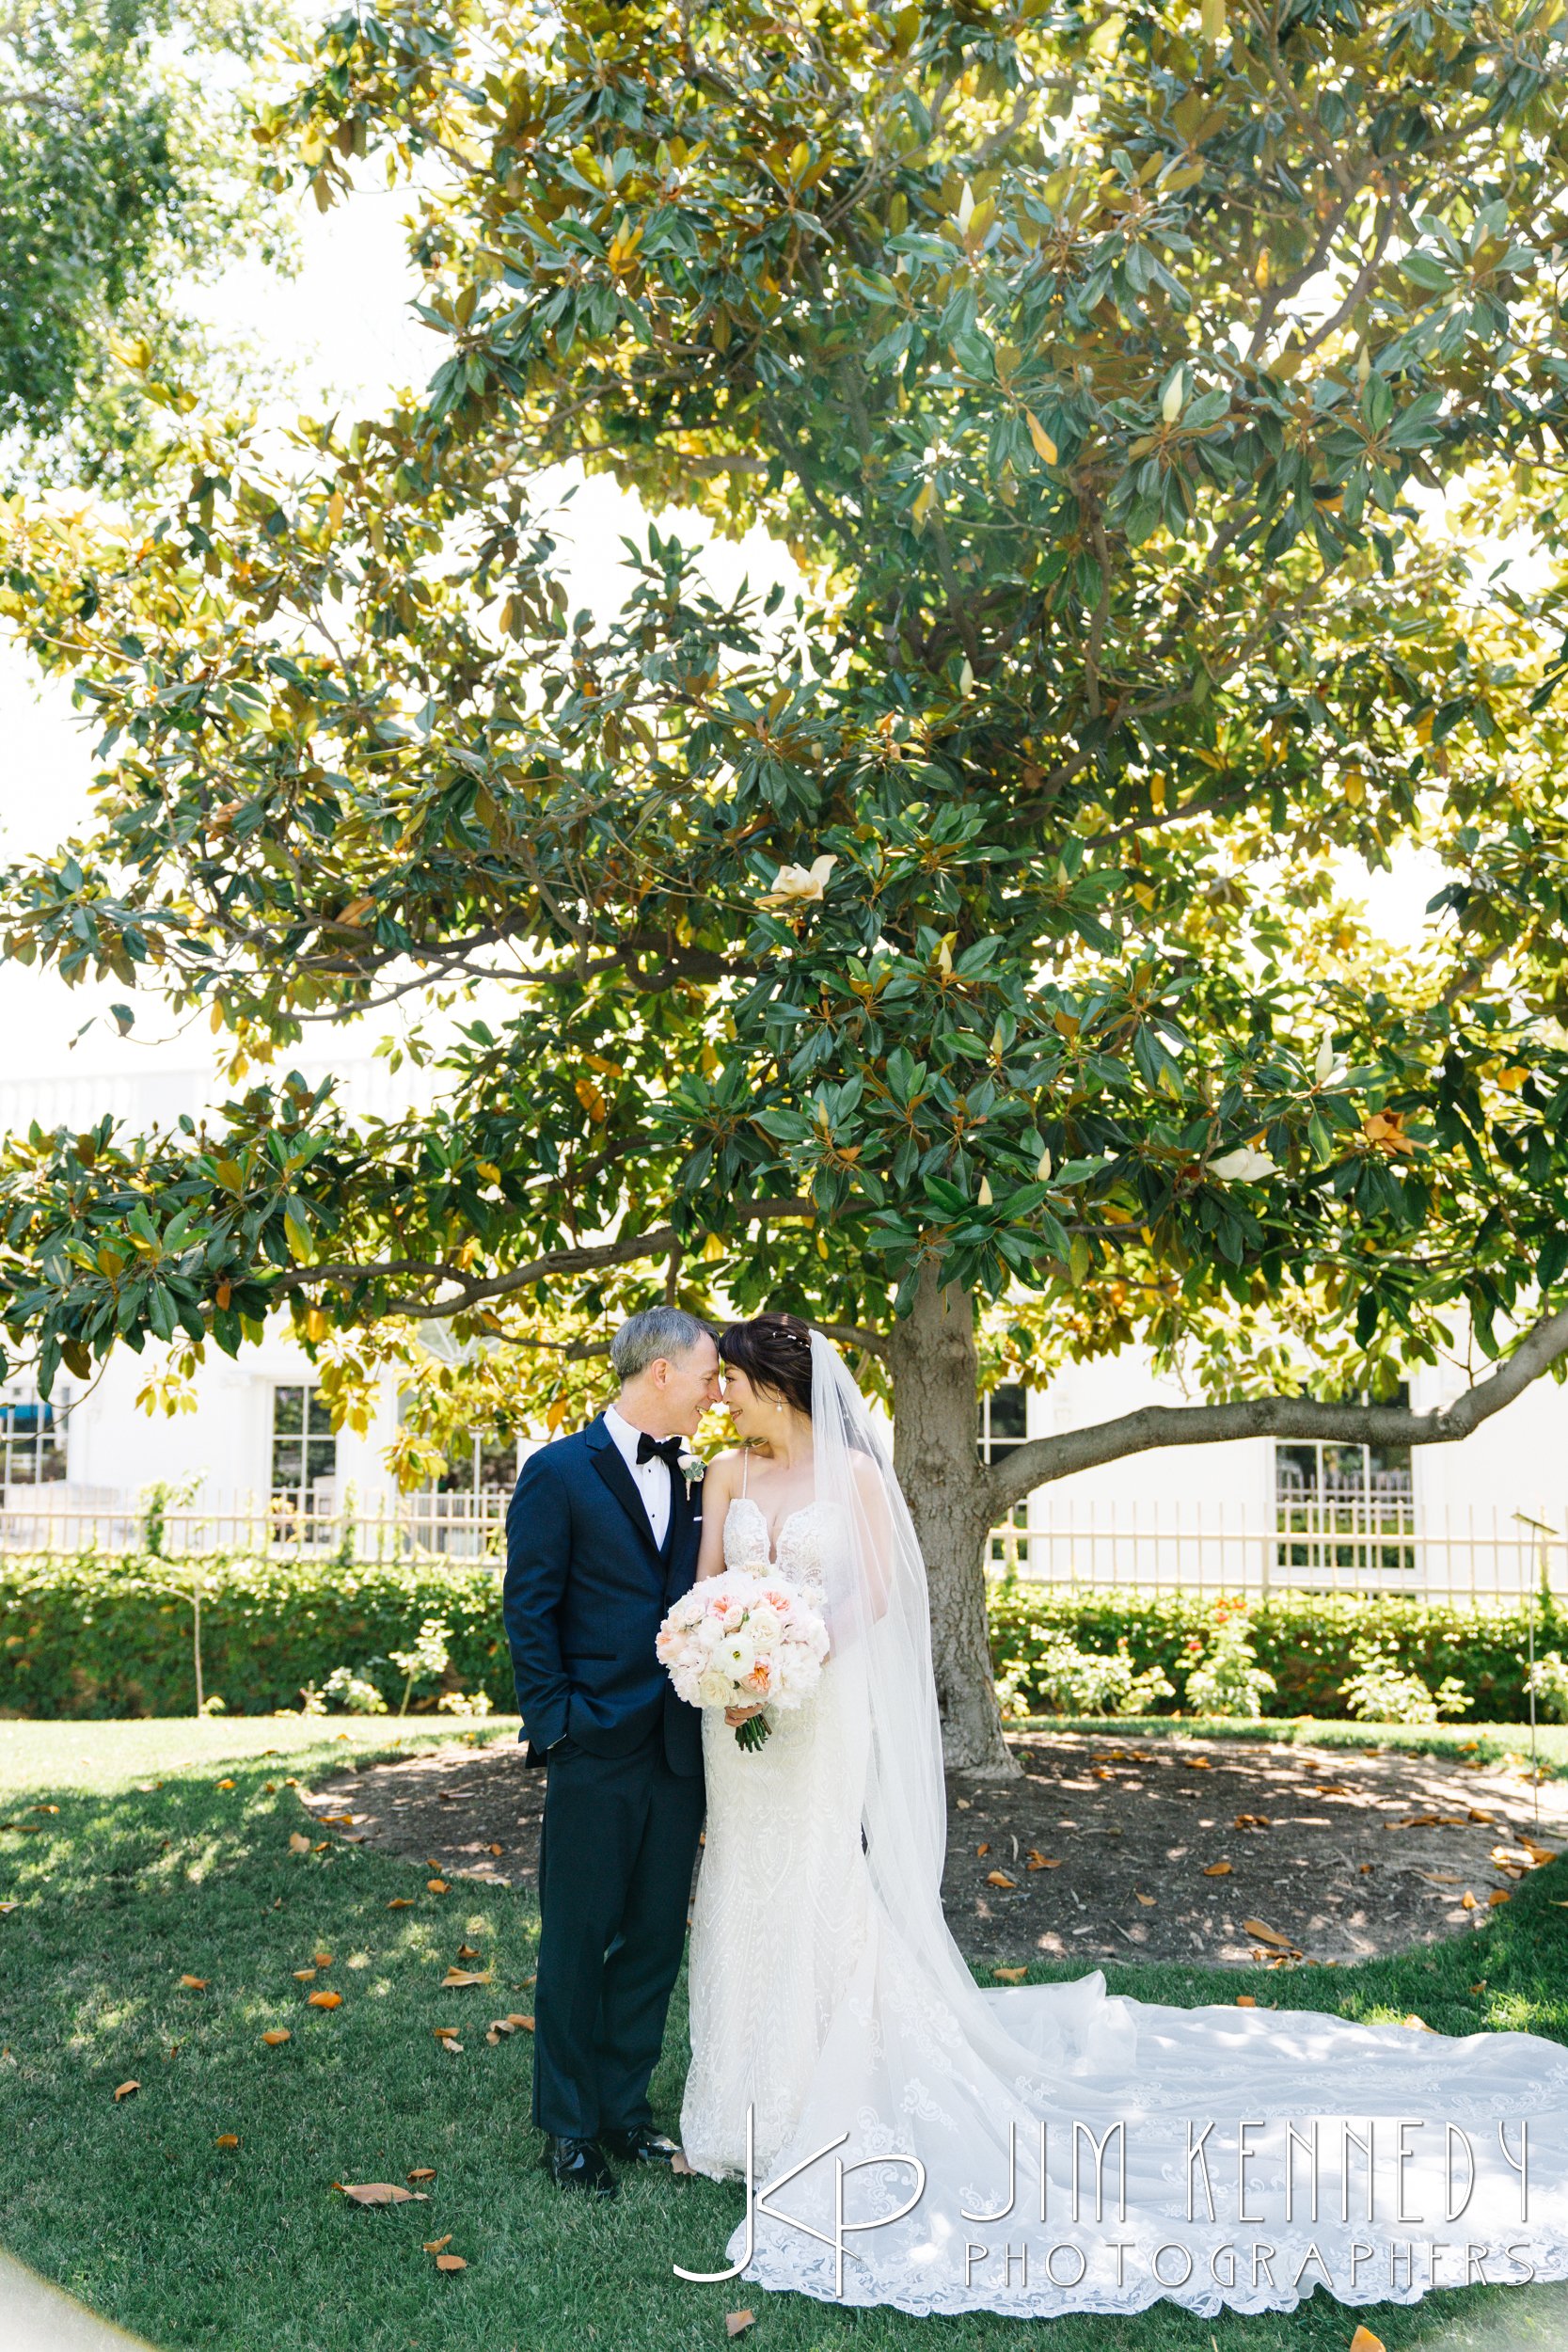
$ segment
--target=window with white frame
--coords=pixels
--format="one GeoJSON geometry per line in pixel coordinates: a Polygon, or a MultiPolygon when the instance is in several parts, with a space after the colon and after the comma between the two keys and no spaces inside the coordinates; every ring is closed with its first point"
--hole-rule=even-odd
{"type": "MultiPolygon", "coordinates": [[[[1278,1565],[1291,1569],[1414,1569],[1416,1557],[1413,1546],[1380,1539],[1411,1535],[1415,1530],[1414,1486],[1411,1449],[1405,1446],[1316,1441],[1275,1445],[1276,1527],[1279,1536],[1297,1539],[1278,1545],[1278,1565]]],[[[1408,1384],[1401,1383],[1391,1403],[1408,1405],[1408,1384]]],[[[1365,1395],[1354,1395],[1342,1401],[1367,1403],[1365,1395]]]]}
{"type": "Polygon", "coordinates": [[[312,1384],[284,1383],[273,1389],[271,1493],[308,1500],[314,1495],[329,1502],[337,1469],[337,1441],[320,1388],[312,1384]]]}
{"type": "Polygon", "coordinates": [[[0,1486],[29,1486],[65,1480],[67,1473],[67,1425],[69,1418],[69,1391],[58,1390],[51,1399],[43,1400],[30,1383],[14,1382],[0,1390],[0,1486]]]}
{"type": "MultiPolygon", "coordinates": [[[[1027,1390],[1020,1383],[1003,1383],[979,1400],[977,1444],[981,1460],[990,1465],[1027,1439],[1027,1390]]],[[[1013,1506],[1005,1526],[993,1532],[990,1553],[994,1564],[1008,1565],[1010,1553],[1015,1559],[1019,1549],[1015,1531],[1027,1531],[1028,1507],[1026,1499],[1013,1506]]]]}

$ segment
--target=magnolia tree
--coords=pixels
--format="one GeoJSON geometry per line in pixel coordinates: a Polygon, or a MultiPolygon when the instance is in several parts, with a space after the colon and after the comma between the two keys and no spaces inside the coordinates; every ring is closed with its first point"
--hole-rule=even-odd
{"type": "Polygon", "coordinates": [[[567,1408],[617,1312],[652,1291],[703,1308],[797,1307],[845,1341],[894,1404],[897,1465],[930,1565],[939,1689],[954,1764],[1006,1770],[986,1652],[986,1531],[1040,1482],[1144,1448],[1261,1434],[1414,1443],[1459,1438],[1568,1351],[1560,769],[1564,57],[1549,4],[1513,13],[1205,0],[1201,11],[840,6],[429,6],[331,24],[292,103],[256,123],[273,183],[344,196],[361,157],[414,171],[424,315],[446,344],[428,393],[373,419],[302,424],[285,466],[198,407],[168,449],[164,496],[119,529],[14,513],[0,600],[43,665],[71,674],[102,732],[96,813],[85,836],[7,878],[8,952],[121,984],[213,1022],[235,1093],[209,1126],[12,1136],[3,1161],[5,1320],[43,1383],[150,1338],[234,1354],[287,1309],[352,1413],[365,1375],[438,1318],[482,1352],[420,1375],[415,1432],[484,1395],[567,1408]],[[976,1457],[977,1383],[1138,1342],[1197,1371],[1199,1400],[976,1457]],[[290,1050],[323,1025],[420,998],[454,1025],[435,1109],[378,1125],[288,1072],[290,1050]],[[567,466],[610,475],[665,520],[629,547],[622,609],[572,612],[546,504],[567,466]],[[1400,958],[1372,939],[1335,877],[1411,845],[1445,868],[1425,946],[1400,958]],[[697,543],[757,527],[790,550],[800,595],[722,598],[705,583],[697,543]],[[1374,1401],[1465,1327],[1487,1366],[1444,1413],[1374,1401]]]}

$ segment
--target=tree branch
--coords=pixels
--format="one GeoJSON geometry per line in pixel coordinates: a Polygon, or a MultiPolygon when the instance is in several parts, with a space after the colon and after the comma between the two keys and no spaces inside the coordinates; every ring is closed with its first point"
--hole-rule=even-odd
{"type": "MultiPolygon", "coordinates": [[[[393,1299],[382,1311],[416,1320],[447,1318],[552,1277],[579,1273],[668,1255],[681,1245],[673,1226],[667,1224],[609,1242],[553,1249],[501,1276],[471,1278],[455,1266],[424,1265],[409,1261],[341,1265],[298,1265],[282,1271],[274,1287],[282,1292],[308,1290],[319,1283],[354,1284],[393,1272],[415,1270],[458,1285],[456,1292],[434,1300],[417,1297],[393,1299]]],[[[738,1216],[748,1223],[816,1214],[810,1200],[776,1200],[739,1205],[738,1216]]]]}
{"type": "Polygon", "coordinates": [[[1423,1414],[1402,1406],[1334,1404],[1305,1398],[1270,1397],[1205,1406],[1148,1406],[1110,1421],[1016,1446],[985,1475],[993,1515],[996,1518],[1036,1488],[1065,1476],[1154,1448],[1264,1437],[1347,1443],[1413,1446],[1458,1441],[1510,1403],[1568,1350],[1568,1308],[1559,1309],[1532,1325],[1505,1361],[1485,1379],[1468,1388],[1449,1406],[1423,1414]]]}

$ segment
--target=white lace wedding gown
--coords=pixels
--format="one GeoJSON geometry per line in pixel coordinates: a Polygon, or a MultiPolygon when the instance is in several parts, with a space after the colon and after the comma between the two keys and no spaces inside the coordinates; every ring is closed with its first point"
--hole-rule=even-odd
{"type": "MultiPolygon", "coordinates": [[[[736,2229],[726,2253],[747,2281],[856,2305],[886,2303],[918,2314],[985,2310],[1014,2316],[1135,2312],[1164,2296],[1200,2313],[1293,2308],[1320,2287],[1344,2303],[1413,2302],[1433,2287],[1568,2279],[1568,2049],[1523,2031],[1460,2036],[1227,2004],[1187,2009],[1109,1994],[1098,1969],[1069,1984],[985,1991],[974,1984],[944,1929],[895,1919],[875,1890],[860,1836],[866,1759],[864,1677],[854,1651],[829,1658],[813,1701],[774,1714],[770,1739],[744,1752],[718,1708],[704,1711],[708,1823],[689,1942],[691,2058],[680,2123],[687,2161],[716,2179],[744,2173],[747,2107],[754,2114],[754,2186],[768,2205],[736,2229]],[[843,2266],[834,2247],[835,2159],[867,2167],[844,2178],[843,2266]],[[927,2168],[920,2201],[898,2219],[915,2184],[911,2155],[927,2168]],[[1096,2218],[1097,2149],[1104,2148],[1102,2218],[1096,2218]],[[1519,2177],[1522,2123],[1528,2127],[1526,2216],[1519,2177]],[[1041,2219],[1040,2126],[1044,2126],[1047,2218],[1041,2219]]],[[[815,1503],[783,1523],[772,1571],[821,1597],[833,1518],[815,1503]]],[[[727,1567],[768,1560],[766,1519],[754,1499],[732,1500],[723,1534],[727,1567]]]]}

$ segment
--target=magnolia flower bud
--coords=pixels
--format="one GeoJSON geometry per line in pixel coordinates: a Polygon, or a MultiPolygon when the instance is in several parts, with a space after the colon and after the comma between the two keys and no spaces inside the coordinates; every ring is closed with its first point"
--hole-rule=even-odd
{"type": "Polygon", "coordinates": [[[1183,370],[1179,365],[1168,383],[1162,397],[1161,409],[1163,419],[1167,424],[1175,422],[1180,416],[1183,405],[1183,370]]]}
{"type": "Polygon", "coordinates": [[[993,1204],[993,1194],[988,1180],[982,1175],[978,1188],[977,1200],[980,1207],[989,1207],[993,1204]]]}

